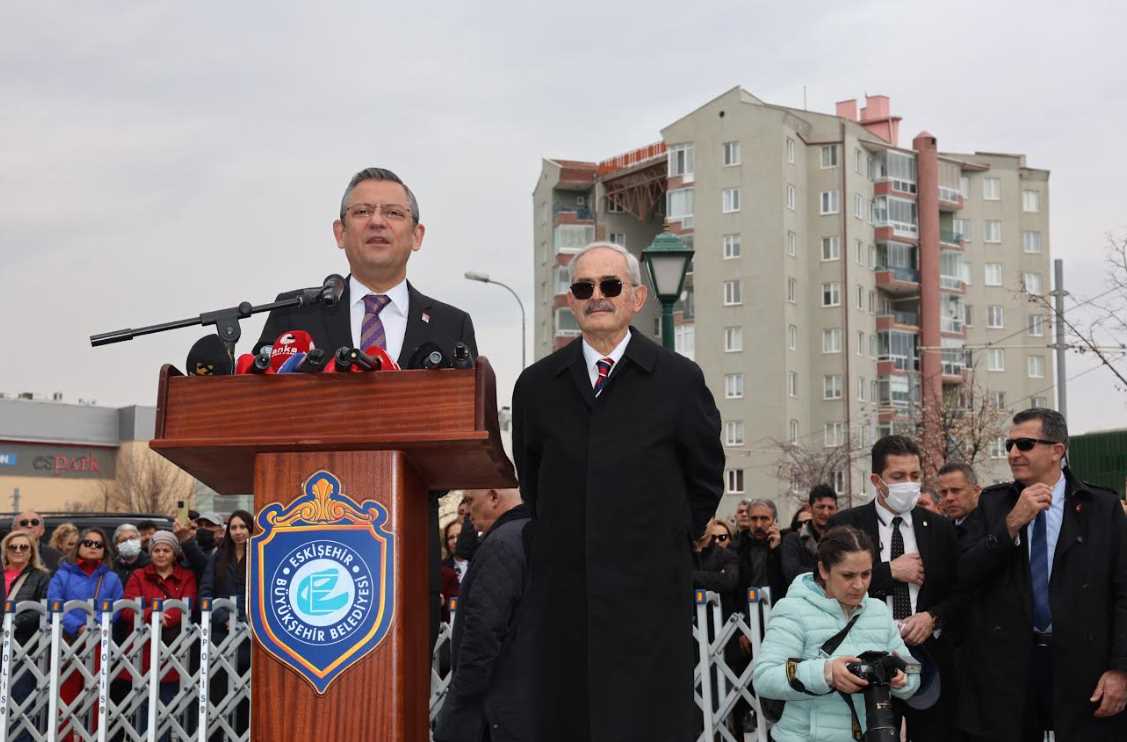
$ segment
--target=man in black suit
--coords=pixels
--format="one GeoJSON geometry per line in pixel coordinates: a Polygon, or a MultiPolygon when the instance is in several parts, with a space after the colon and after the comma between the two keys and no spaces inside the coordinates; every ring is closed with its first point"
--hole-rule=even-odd
{"type": "Polygon", "coordinates": [[[526,369],[517,381],[513,398],[513,447],[522,493],[534,519],[531,598],[537,600],[543,640],[538,658],[542,705],[537,742],[624,742],[682,742],[695,737],[691,632],[692,542],[702,535],[723,494],[724,455],[720,440],[720,416],[698,365],[660,346],[629,325],[648,297],[637,259],[618,244],[594,243],[574,256],[568,267],[572,281],[568,301],[583,336],[526,369]]]}
{"type": "MultiPolygon", "coordinates": [[[[843,511],[831,519],[830,526],[848,525],[864,530],[877,548],[869,594],[873,597],[888,602],[908,647],[921,646],[936,664],[941,678],[953,676],[953,655],[943,631],[945,625],[955,620],[959,603],[955,595],[959,551],[954,528],[950,521],[917,505],[922,473],[920,450],[915,442],[905,436],[891,435],[876,441],[871,453],[872,472],[870,479],[876,494],[872,502],[843,511]]],[[[940,700],[928,709],[915,709],[896,699],[893,707],[908,720],[908,737],[915,742],[945,742],[951,738],[951,724],[948,694],[941,694],[940,700]]]]}
{"type": "Polygon", "coordinates": [[[984,488],[972,520],[979,515],[984,535],[961,554],[959,579],[970,584],[976,609],[969,617],[979,621],[967,629],[964,657],[974,664],[962,675],[968,691],[962,695],[959,724],[978,739],[994,742],[1024,742],[1042,739],[1044,730],[1053,729],[1057,742],[1121,742],[1127,738],[1127,557],[1127,523],[1115,492],[1083,483],[1063,464],[1069,441],[1066,421],[1058,411],[1033,407],[1015,415],[1005,445],[1014,481],[984,488]]]}
{"type": "MultiPolygon", "coordinates": [[[[332,225],[338,247],[344,251],[351,272],[340,300],[330,309],[320,304],[272,311],[254,350],[272,343],[284,331],[303,330],[311,335],[316,346],[332,353],[336,348],[380,346],[404,368],[415,352],[424,343],[434,343],[450,357],[456,342],[464,342],[473,358],[477,353],[472,319],[466,312],[421,294],[407,279],[407,264],[411,254],[421,248],[425,234],[415,194],[392,171],[380,168],[366,168],[352,178],[341,200],[339,217],[332,225]]],[[[430,502],[430,545],[432,608],[431,624],[432,638],[437,636],[440,606],[440,555],[436,496],[430,502]]],[[[289,298],[294,293],[283,293],[277,299],[289,298]]]]}

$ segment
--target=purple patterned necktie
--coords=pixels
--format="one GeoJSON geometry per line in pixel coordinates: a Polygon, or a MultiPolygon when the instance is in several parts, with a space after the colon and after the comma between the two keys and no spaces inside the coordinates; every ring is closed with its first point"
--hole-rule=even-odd
{"type": "Polygon", "coordinates": [[[386,351],[386,336],[384,326],[379,316],[382,311],[390,302],[390,298],[385,295],[369,294],[363,298],[365,309],[361,330],[360,349],[366,349],[376,345],[386,351]]]}
{"type": "Polygon", "coordinates": [[[594,396],[597,397],[602,393],[608,381],[610,372],[614,362],[611,358],[607,357],[596,361],[598,375],[593,388],[594,396]]]}

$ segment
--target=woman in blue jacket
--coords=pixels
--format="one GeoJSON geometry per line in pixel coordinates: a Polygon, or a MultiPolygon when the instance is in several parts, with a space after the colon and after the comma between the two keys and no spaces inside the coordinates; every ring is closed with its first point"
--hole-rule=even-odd
{"type": "MultiPolygon", "coordinates": [[[[47,597],[49,601],[95,600],[95,609],[101,599],[120,600],[123,594],[123,588],[119,578],[113,571],[105,534],[99,528],[86,528],[81,531],[75,553],[61,562],[48,586],[47,597]]],[[[88,613],[76,608],[63,616],[63,629],[67,637],[75,637],[85,628],[88,613]]]]}
{"type": "MultiPolygon", "coordinates": [[[[837,527],[826,532],[817,547],[817,573],[801,573],[792,583],[785,598],[774,607],[753,673],[754,690],[762,697],[786,701],[784,713],[771,732],[775,742],[845,742],[853,740],[851,711],[840,693],[850,694],[863,731],[866,723],[863,691],[868,684],[845,668],[863,652],[873,650],[892,652],[907,660],[910,654],[885,603],[867,596],[872,572],[872,546],[866,534],[852,527],[837,527]],[[857,620],[830,657],[821,650],[828,639],[839,633],[856,616],[857,620]],[[788,674],[788,665],[792,659],[797,660],[788,674]]],[[[919,676],[898,672],[891,682],[893,696],[909,698],[919,687],[919,676]]]]}

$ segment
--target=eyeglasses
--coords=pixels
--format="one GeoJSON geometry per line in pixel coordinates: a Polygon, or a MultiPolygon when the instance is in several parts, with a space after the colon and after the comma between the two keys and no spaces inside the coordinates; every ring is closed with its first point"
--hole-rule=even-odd
{"type": "Polygon", "coordinates": [[[22,519],[17,523],[21,527],[36,527],[40,525],[42,521],[37,518],[32,519],[22,519]]]}
{"type": "Polygon", "coordinates": [[[1043,439],[1030,438],[1026,437],[1011,439],[1006,439],[1004,444],[1006,452],[1010,452],[1015,445],[1019,451],[1027,452],[1033,449],[1036,444],[1053,445],[1060,442],[1043,439]]]}
{"type": "MultiPolygon", "coordinates": [[[[617,278],[603,278],[598,283],[599,288],[603,296],[609,298],[617,297],[621,294],[623,287],[623,282],[617,278]]],[[[576,299],[585,300],[592,298],[594,292],[595,282],[587,280],[580,280],[571,284],[570,291],[576,299]]]]}
{"type": "Polygon", "coordinates": [[[726,534],[717,534],[712,537],[716,541],[726,541],[730,540],[730,536],[726,534]]]}
{"type": "Polygon", "coordinates": [[[100,541],[87,539],[85,539],[79,542],[84,547],[92,549],[105,549],[105,544],[100,541]]]}
{"type": "Polygon", "coordinates": [[[9,543],[6,548],[10,551],[19,552],[30,551],[31,547],[30,544],[20,543],[9,543]]]}
{"type": "Polygon", "coordinates": [[[344,211],[352,220],[363,221],[369,221],[377,212],[387,221],[400,222],[405,221],[413,214],[408,206],[397,204],[370,204],[360,203],[349,207],[344,211]]]}

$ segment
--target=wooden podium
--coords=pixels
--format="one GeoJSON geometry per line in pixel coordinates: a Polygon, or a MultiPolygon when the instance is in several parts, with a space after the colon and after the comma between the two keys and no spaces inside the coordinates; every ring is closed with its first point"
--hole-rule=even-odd
{"type": "Polygon", "coordinates": [[[394,600],[390,626],[378,645],[341,674],[320,694],[308,680],[267,652],[257,638],[253,645],[252,740],[263,742],[355,740],[389,742],[424,742],[427,738],[430,683],[428,538],[428,490],[464,488],[499,488],[516,486],[513,468],[502,447],[496,412],[496,380],[488,360],[480,357],[474,369],[413,370],[397,372],[186,377],[167,364],[161,369],[155,435],[150,447],[221,494],[254,493],[256,517],[269,503],[287,504],[303,495],[303,483],[320,469],[339,476],[342,491],[355,500],[376,500],[387,512],[386,528],[394,535],[397,551],[391,567],[394,600]]]}

